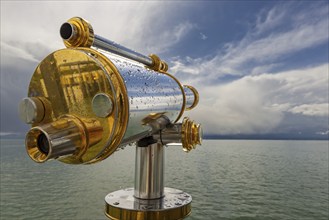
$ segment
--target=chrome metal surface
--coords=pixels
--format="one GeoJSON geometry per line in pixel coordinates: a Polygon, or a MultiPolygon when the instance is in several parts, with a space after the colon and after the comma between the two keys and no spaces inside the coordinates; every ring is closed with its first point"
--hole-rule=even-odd
{"type": "Polygon", "coordinates": [[[50,159],[57,158],[61,156],[71,155],[75,153],[79,147],[79,146],[83,145],[84,140],[83,136],[86,135],[81,130],[80,126],[76,122],[76,121],[64,118],[52,123],[45,124],[37,127],[33,127],[26,135],[26,145],[27,151],[29,155],[34,161],[39,162],[44,162],[50,159]]]}
{"type": "Polygon", "coordinates": [[[191,207],[192,197],[187,193],[177,189],[165,187],[164,190],[164,197],[160,199],[146,200],[138,199],[134,197],[133,188],[128,188],[121,190],[116,191],[109,194],[105,197],[105,214],[111,219],[127,219],[125,220],[136,219],[140,220],[143,219],[152,219],[167,220],[182,219],[189,215],[191,211],[191,207]]]}
{"type": "Polygon", "coordinates": [[[95,95],[92,101],[92,108],[94,113],[99,117],[106,117],[110,115],[112,113],[113,109],[113,102],[109,95],[108,95],[104,93],[100,93],[95,95]]]}
{"type": "Polygon", "coordinates": [[[144,125],[143,120],[153,114],[162,114],[168,118],[172,122],[177,119],[181,111],[184,101],[184,97],[178,83],[172,78],[167,75],[145,68],[143,65],[109,53],[105,51],[100,51],[112,61],[119,71],[125,83],[129,100],[129,122],[123,142],[127,142],[125,139],[151,130],[150,126],[144,125]]]}
{"type": "Polygon", "coordinates": [[[180,123],[178,124],[172,124],[169,126],[168,126],[159,133],[154,135],[154,138],[160,140],[163,145],[166,145],[170,143],[181,143],[182,141],[182,124],[180,123]]]}
{"type": "Polygon", "coordinates": [[[19,105],[19,113],[20,119],[24,122],[28,124],[39,122],[44,118],[45,110],[43,105],[41,101],[37,98],[25,98],[23,99],[22,99],[19,105]]]}
{"type": "Polygon", "coordinates": [[[125,47],[112,41],[97,35],[95,35],[94,41],[92,45],[93,46],[100,49],[113,53],[132,60],[139,62],[148,66],[152,66],[153,62],[151,58],[132,50],[125,47]]]}
{"type": "Polygon", "coordinates": [[[146,147],[140,147],[136,146],[135,172],[135,182],[134,197],[141,199],[157,199],[163,197],[164,193],[164,148],[161,143],[156,143],[150,145],[146,147]]]}

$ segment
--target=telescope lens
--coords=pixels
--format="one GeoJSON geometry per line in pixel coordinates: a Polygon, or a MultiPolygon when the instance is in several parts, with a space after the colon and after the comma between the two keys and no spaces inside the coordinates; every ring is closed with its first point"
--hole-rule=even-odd
{"type": "Polygon", "coordinates": [[[72,35],[73,30],[71,29],[73,29],[72,25],[66,22],[66,23],[63,24],[60,29],[60,33],[61,37],[65,40],[69,39],[72,35]]]}
{"type": "Polygon", "coordinates": [[[37,141],[37,145],[39,150],[44,154],[48,155],[49,153],[49,143],[47,138],[45,134],[42,133],[38,136],[37,141]]]}

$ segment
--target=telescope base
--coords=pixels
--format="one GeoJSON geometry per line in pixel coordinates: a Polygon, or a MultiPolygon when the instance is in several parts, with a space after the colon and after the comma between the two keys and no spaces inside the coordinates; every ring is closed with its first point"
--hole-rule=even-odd
{"type": "Polygon", "coordinates": [[[157,199],[139,199],[134,197],[134,188],[128,188],[116,191],[109,194],[105,197],[105,213],[107,217],[113,220],[122,220],[120,219],[129,220],[173,220],[182,219],[188,216],[191,212],[191,208],[192,196],[180,190],[172,188],[164,187],[164,197],[157,199]]]}

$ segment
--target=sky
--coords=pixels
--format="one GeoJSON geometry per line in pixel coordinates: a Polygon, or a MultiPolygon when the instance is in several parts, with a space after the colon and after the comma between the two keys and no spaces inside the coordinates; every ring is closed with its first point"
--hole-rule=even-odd
{"type": "Polygon", "coordinates": [[[1,1],[1,128],[0,135],[24,134],[29,127],[20,121],[18,115],[18,102],[27,95],[27,90],[30,79],[38,63],[51,52],[65,47],[59,35],[59,26],[74,15],[82,17],[91,23],[96,34],[104,37],[147,55],[153,52],[169,63],[169,72],[176,76],[182,83],[194,86],[199,91],[200,101],[198,106],[185,114],[197,122],[201,123],[205,134],[236,135],[246,134],[251,135],[277,134],[325,137],[329,136],[328,110],[328,86],[329,14],[328,1],[233,1],[144,1],[21,1],[1,1]]]}

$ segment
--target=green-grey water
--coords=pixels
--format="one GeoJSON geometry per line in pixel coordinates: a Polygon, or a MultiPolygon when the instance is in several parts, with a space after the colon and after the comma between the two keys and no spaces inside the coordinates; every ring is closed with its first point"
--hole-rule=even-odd
{"type": "MultiPolygon", "coordinates": [[[[328,141],[283,141],[205,140],[202,146],[187,154],[177,147],[173,146],[166,148],[166,157],[165,186],[182,189],[193,196],[192,213],[188,218],[189,220],[204,219],[328,219],[329,194],[328,189],[328,141]]],[[[42,164],[37,164],[30,160],[25,151],[23,140],[17,140],[1,139],[1,219],[106,219],[103,213],[104,198],[108,193],[119,189],[133,186],[134,166],[134,157],[135,149],[131,146],[114,154],[106,160],[94,165],[68,165],[55,161],[42,164]]]]}

